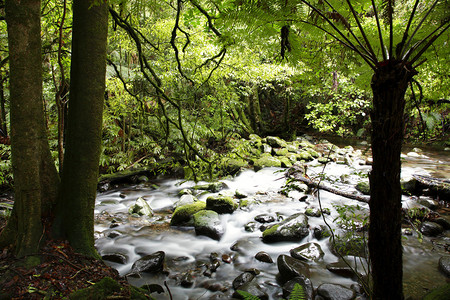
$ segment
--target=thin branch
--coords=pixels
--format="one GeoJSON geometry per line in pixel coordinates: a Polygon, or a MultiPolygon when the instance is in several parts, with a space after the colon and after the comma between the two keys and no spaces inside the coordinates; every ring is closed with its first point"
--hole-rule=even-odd
{"type": "Polygon", "coordinates": [[[389,23],[389,58],[390,60],[393,56],[393,9],[392,5],[393,1],[391,0],[389,2],[388,0],[388,5],[389,23]]]}
{"type": "Polygon", "coordinates": [[[216,36],[220,37],[221,35],[221,34],[215,27],[212,22],[212,18],[213,19],[195,0],[190,0],[191,3],[206,17],[208,21],[208,25],[211,30],[216,34],[216,36]]]}
{"type": "MultiPolygon", "coordinates": [[[[322,12],[312,5],[305,0],[301,0],[301,3],[302,2],[308,6],[316,12],[339,34],[346,42],[345,44],[351,45],[350,49],[354,50],[358,54],[367,62],[370,67],[374,70],[376,69],[374,64],[376,64],[376,60],[374,62],[372,58],[369,59],[362,54],[350,40],[346,37],[344,33],[343,33],[332,23],[330,19],[325,16],[322,12]]],[[[317,27],[319,28],[323,30],[321,27],[317,27]]]]}
{"type": "MultiPolygon", "coordinates": [[[[170,43],[174,51],[175,57],[177,64],[178,70],[182,77],[189,81],[193,85],[195,84],[193,80],[188,77],[184,74],[179,56],[179,51],[177,46],[176,45],[177,30],[181,28],[179,26],[179,21],[181,12],[181,8],[182,0],[177,0],[177,11],[175,20],[175,24],[172,30],[171,38],[170,43]]],[[[183,48],[183,50],[186,48],[189,43],[190,42],[189,37],[184,31],[182,31],[186,36],[187,40],[186,44],[183,48]]]]}
{"type": "MultiPolygon", "coordinates": [[[[407,39],[409,30],[413,19],[414,18],[417,7],[420,0],[416,0],[412,11],[409,18],[408,23],[403,36],[402,40],[399,45],[402,49],[401,50],[401,55],[396,58],[399,59],[405,54],[406,47],[405,43],[407,39]]],[[[373,1],[375,0],[371,0],[373,1]]]]}
{"type": "Polygon", "coordinates": [[[408,46],[411,42],[415,35],[421,27],[423,23],[427,18],[438,2],[440,0],[436,0],[432,5],[428,11],[419,23],[413,33],[410,37],[409,39],[404,46],[405,51],[406,50],[408,46]]]}
{"type": "MultiPolygon", "coordinates": [[[[421,41],[419,45],[423,43],[426,40],[433,34],[440,29],[447,23],[447,25],[443,30],[436,35],[432,36],[426,45],[420,50],[418,54],[411,59],[410,63],[412,64],[421,57],[422,54],[433,44],[435,40],[447,30],[450,26],[450,21],[448,21],[442,24],[431,33],[424,39],[421,41]]],[[[407,57],[405,60],[406,61],[407,57]]]]}
{"type": "Polygon", "coordinates": [[[349,7],[353,15],[359,29],[368,48],[369,54],[370,57],[371,55],[376,64],[377,62],[377,58],[368,39],[364,30],[360,22],[355,10],[354,10],[353,6],[350,2],[350,0],[346,0],[349,7]]]}
{"type": "Polygon", "coordinates": [[[384,43],[382,33],[382,31],[379,19],[378,14],[374,0],[372,0],[372,8],[373,8],[376,20],[378,33],[379,37],[381,50],[383,57],[383,61],[386,61],[387,59],[387,58],[384,47],[384,43]]]}

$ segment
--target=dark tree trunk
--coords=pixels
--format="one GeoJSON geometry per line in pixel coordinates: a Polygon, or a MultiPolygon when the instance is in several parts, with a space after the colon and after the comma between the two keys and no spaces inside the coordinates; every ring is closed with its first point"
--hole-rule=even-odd
{"type": "Polygon", "coordinates": [[[62,189],[55,229],[59,235],[66,237],[74,248],[80,253],[90,256],[98,256],[94,247],[93,221],[100,152],[101,148],[102,116],[105,86],[106,53],[108,18],[107,7],[105,3],[91,0],[74,0],[73,5],[73,30],[70,93],[65,156],[62,177],[62,189]]]}
{"type": "Polygon", "coordinates": [[[40,0],[21,1],[10,0],[6,2],[6,16],[8,28],[8,34],[10,70],[10,86],[11,146],[14,182],[15,203],[12,214],[7,226],[0,237],[0,246],[13,245],[18,257],[36,253],[44,236],[43,217],[48,216],[52,206],[56,199],[59,179],[49,148],[47,139],[42,98],[42,74],[40,12],[40,0]]]}
{"type": "Polygon", "coordinates": [[[404,98],[408,83],[416,73],[400,62],[390,62],[386,65],[378,67],[372,79],[373,109],[371,114],[372,126],[372,143],[373,165],[370,177],[371,198],[370,204],[369,249],[372,268],[373,288],[373,299],[403,299],[402,284],[402,256],[401,233],[401,192],[400,179],[401,163],[400,159],[404,127],[404,112],[405,102],[404,98]]]}

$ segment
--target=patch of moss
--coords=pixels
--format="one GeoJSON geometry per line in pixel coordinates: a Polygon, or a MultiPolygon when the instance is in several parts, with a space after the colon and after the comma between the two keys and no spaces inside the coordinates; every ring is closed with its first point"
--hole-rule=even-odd
{"type": "Polygon", "coordinates": [[[76,291],[67,297],[68,299],[75,300],[82,300],[86,299],[97,300],[105,299],[109,296],[121,290],[121,285],[110,277],[105,277],[100,281],[89,287],[76,291]]]}
{"type": "Polygon", "coordinates": [[[313,160],[313,156],[307,151],[301,151],[301,152],[297,154],[297,159],[300,160],[309,161],[313,160]]]}
{"type": "Polygon", "coordinates": [[[263,238],[267,236],[271,235],[276,232],[279,226],[279,224],[277,224],[275,225],[270,227],[265,230],[264,231],[262,234],[263,238]]]}
{"type": "Polygon", "coordinates": [[[197,202],[190,204],[183,205],[175,209],[175,210],[172,216],[170,223],[171,226],[175,226],[185,224],[192,220],[192,216],[196,213],[201,210],[204,210],[206,207],[206,203],[201,201],[197,201],[197,202]]]}
{"type": "Polygon", "coordinates": [[[207,198],[206,203],[206,209],[216,211],[214,212],[221,213],[231,213],[238,208],[238,204],[231,197],[227,196],[211,196],[207,198]]]}
{"type": "Polygon", "coordinates": [[[425,296],[423,299],[424,300],[447,300],[450,294],[450,285],[448,282],[447,284],[433,290],[426,295],[425,296]]]}

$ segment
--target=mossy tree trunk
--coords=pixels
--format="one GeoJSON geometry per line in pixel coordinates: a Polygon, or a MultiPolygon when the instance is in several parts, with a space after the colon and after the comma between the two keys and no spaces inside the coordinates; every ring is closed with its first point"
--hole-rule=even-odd
{"type": "Polygon", "coordinates": [[[395,61],[389,61],[386,65],[378,67],[372,79],[371,85],[373,93],[373,109],[371,114],[372,128],[372,144],[373,164],[370,179],[371,196],[370,204],[369,249],[372,268],[373,288],[373,299],[403,299],[402,284],[402,256],[401,233],[401,189],[400,182],[401,160],[401,150],[403,138],[404,122],[405,93],[409,82],[416,73],[405,64],[395,61]]]}
{"type": "Polygon", "coordinates": [[[0,237],[0,247],[12,245],[17,255],[22,256],[36,253],[44,234],[44,220],[50,213],[53,204],[56,200],[59,179],[49,148],[46,132],[42,96],[42,73],[40,11],[40,0],[21,1],[13,0],[6,0],[6,16],[8,32],[10,71],[10,105],[11,127],[11,146],[14,182],[15,203],[12,214],[5,229],[0,237]]]}
{"type": "Polygon", "coordinates": [[[94,247],[93,219],[101,146],[102,119],[105,85],[107,35],[108,19],[107,7],[105,3],[91,0],[75,0],[73,4],[74,21],[73,26],[71,72],[70,93],[65,156],[62,174],[62,187],[57,212],[56,229],[58,234],[67,238],[73,247],[80,253],[91,256],[98,256],[94,247]]]}

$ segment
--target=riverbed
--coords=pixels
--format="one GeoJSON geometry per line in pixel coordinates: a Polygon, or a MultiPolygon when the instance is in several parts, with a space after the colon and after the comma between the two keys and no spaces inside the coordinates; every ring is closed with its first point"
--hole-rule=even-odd
{"type": "MultiPolygon", "coordinates": [[[[298,212],[304,212],[308,208],[319,208],[319,198],[322,206],[330,209],[330,214],[325,216],[325,220],[338,234],[342,229],[335,223],[339,215],[336,208],[345,205],[358,206],[357,211],[363,216],[367,215],[369,205],[323,191],[312,194],[290,191],[285,196],[280,192],[286,184],[285,168],[265,168],[256,172],[247,168],[233,178],[222,180],[226,188],[215,193],[197,191],[196,195],[202,202],[209,196],[219,194],[234,196],[237,191],[245,196],[251,205],[237,209],[234,213],[219,215],[226,232],[219,241],[203,236],[197,236],[192,227],[169,227],[174,204],[180,199],[179,192],[183,189],[188,189],[199,183],[178,179],[161,177],[141,184],[123,187],[98,194],[95,212],[96,247],[102,256],[118,253],[124,258],[121,262],[105,261],[118,270],[121,275],[128,275],[134,262],[146,255],[161,251],[165,252],[165,272],[154,274],[141,273],[139,277],[127,277],[130,283],[137,286],[156,284],[163,286],[165,281],[173,299],[230,299],[233,292],[232,282],[241,273],[250,269],[257,269],[260,273],[254,278],[271,299],[282,299],[282,290],[277,281],[278,268],[276,262],[278,255],[288,254],[291,249],[309,242],[317,243],[324,252],[322,259],[308,263],[311,273],[310,278],[315,288],[324,283],[334,283],[348,287],[356,283],[355,279],[339,276],[327,270],[326,265],[341,260],[332,252],[328,238],[317,240],[312,232],[300,242],[263,243],[260,230],[249,231],[246,225],[254,221],[257,215],[271,215],[280,220],[298,212]],[[154,213],[151,217],[130,215],[128,211],[139,197],[147,201],[154,213]],[[209,275],[204,272],[213,257],[219,257],[220,266],[209,275]],[[255,254],[263,250],[273,259],[274,263],[263,262],[256,259],[255,254]],[[182,288],[181,280],[189,274],[193,285],[182,288]]],[[[448,229],[445,234],[437,238],[424,237],[420,242],[415,233],[404,236],[404,291],[407,298],[419,299],[429,290],[445,284],[448,279],[437,269],[440,256],[449,255],[444,245],[448,245],[450,237],[448,229]]],[[[323,172],[335,187],[356,193],[354,186],[361,177],[367,177],[371,166],[356,160],[347,164],[332,161],[325,166],[315,161],[307,163],[309,176],[313,177],[323,172]]],[[[446,178],[450,177],[450,161],[445,153],[407,149],[403,155],[402,178],[417,174],[446,178]]],[[[348,260],[359,265],[359,272],[364,273],[368,263],[364,258],[349,256],[348,260]]],[[[325,223],[322,217],[309,217],[309,225],[311,229],[325,223]]],[[[408,208],[412,205],[418,205],[413,197],[403,196],[403,207],[408,208]]],[[[163,294],[151,293],[157,299],[171,299],[165,286],[163,294]]]]}

